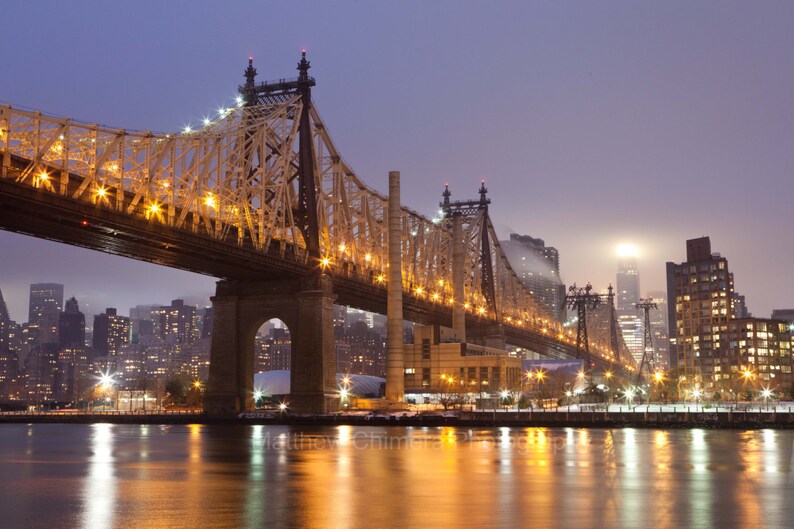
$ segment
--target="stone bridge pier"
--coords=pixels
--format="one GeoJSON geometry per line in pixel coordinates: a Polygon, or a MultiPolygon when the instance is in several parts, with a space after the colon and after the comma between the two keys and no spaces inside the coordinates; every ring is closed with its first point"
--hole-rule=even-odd
{"type": "Polygon", "coordinates": [[[336,361],[333,330],[333,303],[335,299],[330,278],[323,275],[301,280],[283,281],[218,281],[212,302],[214,311],[208,385],[205,397],[205,409],[211,417],[226,417],[254,409],[253,389],[255,335],[263,323],[274,318],[282,320],[289,328],[291,339],[291,393],[287,402],[290,411],[306,413],[325,413],[337,410],[339,401],[336,385],[336,361]]]}

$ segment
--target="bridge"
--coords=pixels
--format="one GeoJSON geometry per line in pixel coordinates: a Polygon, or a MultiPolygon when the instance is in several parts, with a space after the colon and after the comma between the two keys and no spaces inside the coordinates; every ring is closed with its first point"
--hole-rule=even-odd
{"type": "Polygon", "coordinates": [[[0,105],[0,228],[7,230],[217,277],[209,379],[205,406],[218,416],[253,408],[253,349],[255,332],[267,319],[280,318],[292,330],[292,409],[323,413],[337,406],[332,305],[336,303],[379,313],[388,312],[391,326],[386,395],[398,401],[402,396],[401,320],[451,327],[473,342],[495,339],[553,358],[584,357],[587,367],[626,373],[634,368],[631,358],[615,348],[589,342],[587,348],[535,301],[505,258],[490,219],[488,194],[483,182],[479,200],[453,201],[447,187],[437,217],[427,217],[399,203],[399,174],[391,174],[388,197],[369,187],[340,155],[310,96],[315,84],[305,52],[298,65],[298,77],[259,84],[250,58],[236,106],[222,109],[199,129],[170,134],[114,129],[0,105]]]}

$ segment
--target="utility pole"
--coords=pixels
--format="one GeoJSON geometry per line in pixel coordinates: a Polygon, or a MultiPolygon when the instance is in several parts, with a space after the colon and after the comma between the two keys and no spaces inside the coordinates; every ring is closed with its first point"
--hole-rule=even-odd
{"type": "Polygon", "coordinates": [[[649,314],[650,309],[658,309],[657,305],[652,298],[642,298],[639,303],[635,304],[635,308],[644,310],[644,347],[642,359],[637,373],[636,384],[639,385],[642,379],[644,369],[646,369],[650,377],[655,366],[654,350],[652,341],[652,337],[649,314]]]}
{"type": "Polygon", "coordinates": [[[591,362],[586,319],[587,310],[595,309],[601,303],[601,296],[592,292],[593,288],[589,282],[584,288],[577,288],[575,283],[569,287],[565,300],[566,305],[572,309],[576,309],[578,323],[576,349],[577,357],[584,361],[584,368],[585,377],[590,380],[592,366],[591,362]]]}

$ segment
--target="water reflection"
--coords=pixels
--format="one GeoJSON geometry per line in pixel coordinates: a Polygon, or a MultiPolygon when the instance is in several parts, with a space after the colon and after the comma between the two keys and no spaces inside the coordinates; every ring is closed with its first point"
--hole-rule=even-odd
{"type": "Polygon", "coordinates": [[[114,470],[113,444],[114,440],[113,430],[114,426],[109,424],[95,424],[90,427],[90,436],[91,455],[88,460],[89,464],[88,473],[84,483],[82,498],[83,512],[82,519],[84,527],[113,527],[116,504],[116,488],[114,470]]]}
{"type": "Polygon", "coordinates": [[[791,458],[794,432],[775,430],[745,432],[702,430],[491,428],[428,428],[233,426],[121,426],[8,425],[0,431],[0,472],[15,484],[0,493],[0,511],[8,527],[248,527],[633,527],[794,526],[791,458]]]}

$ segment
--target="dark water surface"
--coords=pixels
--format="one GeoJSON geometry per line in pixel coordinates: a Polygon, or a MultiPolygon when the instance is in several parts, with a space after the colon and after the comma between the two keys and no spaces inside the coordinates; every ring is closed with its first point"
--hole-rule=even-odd
{"type": "Polygon", "coordinates": [[[628,527],[769,527],[794,528],[793,431],[496,428],[488,429],[424,428],[245,426],[36,425],[0,425],[0,526],[11,528],[131,527],[237,528],[275,527],[362,528],[399,527],[628,527]]]}

